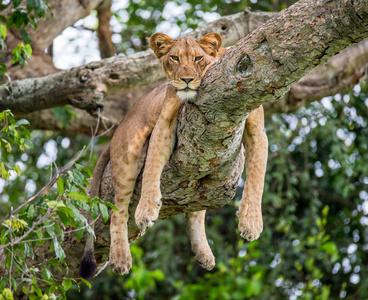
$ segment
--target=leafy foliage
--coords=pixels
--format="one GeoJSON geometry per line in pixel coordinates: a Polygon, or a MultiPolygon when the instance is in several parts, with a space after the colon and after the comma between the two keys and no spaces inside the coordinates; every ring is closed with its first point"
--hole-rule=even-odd
{"type": "MultiPolygon", "coordinates": [[[[23,202],[16,199],[10,202],[12,206],[8,215],[2,217],[0,228],[0,253],[5,253],[4,270],[0,282],[0,290],[4,291],[2,296],[7,300],[14,291],[20,290],[31,299],[45,299],[56,295],[60,298],[65,299],[67,290],[78,281],[66,277],[68,273],[68,267],[65,261],[65,254],[62,244],[66,233],[74,233],[77,241],[81,239],[85,230],[91,235],[95,235],[86,219],[79,210],[90,211],[96,219],[100,212],[106,223],[108,216],[107,206],[116,209],[111,203],[102,202],[97,198],[89,200],[86,189],[89,185],[88,177],[92,175],[91,170],[75,162],[73,170],[57,171],[55,175],[56,186],[45,192],[39,193],[28,199],[26,203],[13,210],[13,206],[23,202]],[[45,247],[49,249],[49,253],[40,254],[46,259],[44,264],[28,267],[26,263],[27,258],[34,259],[39,253],[35,254],[40,247],[45,247]],[[54,277],[58,274],[64,279],[59,283],[54,277]]],[[[10,111],[5,111],[0,114],[2,121],[6,120],[7,124],[0,133],[1,141],[1,168],[3,177],[10,183],[13,176],[22,180],[20,162],[13,165],[12,161],[17,156],[14,152],[10,154],[12,150],[18,148],[22,151],[27,147],[32,146],[30,132],[23,126],[29,123],[25,120],[15,121],[10,111]],[[25,134],[26,138],[21,137],[21,133],[25,134]]],[[[13,185],[17,182],[13,179],[13,185]]],[[[3,197],[3,201],[7,202],[3,197]]]]}
{"type": "MultiPolygon", "coordinates": [[[[15,120],[13,115],[10,110],[6,110],[0,113],[0,122],[4,122],[6,125],[1,129],[0,134],[0,153],[3,151],[10,153],[14,151],[14,145],[21,151],[25,151],[25,148],[33,147],[31,140],[31,136],[30,132],[26,129],[25,125],[29,125],[28,121],[24,119],[19,120],[15,120]]],[[[21,170],[19,165],[11,163],[13,161],[0,161],[0,176],[8,181],[11,174],[11,170],[16,172],[20,177],[21,170]]]]}
{"type": "MultiPolygon", "coordinates": [[[[37,18],[45,18],[48,9],[52,14],[48,0],[27,0],[26,7],[22,6],[22,0],[17,0],[15,1],[3,1],[0,5],[0,11],[8,9],[7,15],[0,15],[0,46],[3,51],[7,50],[5,41],[7,32],[7,28],[19,29],[23,42],[19,43],[12,51],[12,64],[19,63],[23,69],[26,59],[32,55],[31,40],[25,28],[29,27],[33,29],[37,29],[37,18]]],[[[3,79],[3,75],[7,75],[7,68],[4,63],[0,63],[0,83],[3,79]]],[[[7,77],[8,81],[11,81],[8,75],[7,77]]]]}
{"type": "Polygon", "coordinates": [[[248,5],[252,10],[275,11],[290,5],[293,1],[278,1],[271,7],[269,1],[247,1],[232,0],[226,1],[216,0],[204,1],[200,2],[193,0],[180,1],[182,0],[166,1],[155,0],[148,3],[144,1],[129,1],[114,11],[114,19],[120,24],[115,26],[116,35],[120,35],[119,42],[116,47],[118,53],[130,54],[136,51],[140,51],[148,49],[148,37],[157,32],[164,32],[170,34],[175,37],[184,32],[195,29],[199,26],[205,23],[226,15],[242,12],[248,5]]]}

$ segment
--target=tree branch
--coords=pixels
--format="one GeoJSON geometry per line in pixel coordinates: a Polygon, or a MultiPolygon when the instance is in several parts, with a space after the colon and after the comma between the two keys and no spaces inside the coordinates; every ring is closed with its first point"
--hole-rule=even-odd
{"type": "MultiPolygon", "coordinates": [[[[12,81],[10,94],[5,86],[0,86],[0,110],[9,109],[16,115],[21,115],[45,109],[69,104],[92,113],[101,106],[105,95],[115,90],[135,87],[153,82],[165,77],[158,60],[150,50],[127,57],[114,57],[97,62],[93,62],[83,66],[41,78],[26,79],[21,81],[12,81]]],[[[256,21],[261,23],[272,15],[268,13],[240,13],[235,15],[229,16],[207,24],[188,35],[195,37],[202,36],[204,32],[216,31],[224,35],[224,45],[229,46],[233,44],[240,38],[246,35],[253,27],[256,21]]]]}
{"type": "Polygon", "coordinates": [[[99,43],[100,56],[103,58],[113,57],[115,54],[115,48],[113,43],[111,39],[112,35],[112,31],[110,29],[110,20],[112,15],[111,10],[111,0],[107,1],[106,2],[97,9],[98,17],[99,22],[97,31],[99,43]]]}
{"type": "Polygon", "coordinates": [[[279,101],[266,103],[265,108],[267,114],[271,114],[275,112],[282,113],[292,112],[300,108],[313,101],[320,100],[324,97],[344,93],[365,78],[368,74],[368,38],[361,42],[353,45],[342,51],[331,59],[327,64],[319,66],[301,79],[297,84],[293,85],[289,92],[284,95],[279,101]]]}
{"type": "MultiPolygon", "coordinates": [[[[338,93],[342,93],[351,88],[367,73],[368,55],[368,41],[365,40],[360,43],[351,46],[334,57],[325,66],[320,66],[304,77],[292,87],[290,91],[277,101],[270,102],[265,105],[265,113],[269,115],[276,112],[281,112],[285,113],[294,111],[310,102],[321,99],[322,97],[338,93]]],[[[214,26],[224,31],[223,35],[227,43],[231,43],[243,35],[244,36],[258,26],[262,25],[272,14],[254,13],[250,12],[244,15],[242,13],[220,19],[212,23],[208,23],[196,31],[196,36],[199,37],[203,34],[210,31],[215,31],[214,26]]],[[[117,126],[131,105],[138,99],[159,84],[159,83],[148,84],[142,87],[122,90],[108,95],[104,101],[104,112],[106,125],[102,130],[114,124],[117,126]]],[[[33,128],[63,131],[73,134],[75,133],[90,134],[90,127],[95,125],[95,119],[83,111],[77,109],[78,118],[73,118],[66,129],[56,120],[52,111],[45,110],[27,115],[27,119],[30,120],[33,128]]],[[[142,71],[141,75],[144,77],[145,73],[142,71]]],[[[17,74],[22,74],[20,69],[17,74]]],[[[32,77],[37,76],[35,73],[32,77]]],[[[43,66],[42,70],[46,70],[43,66]]],[[[17,77],[21,77],[17,75],[13,74],[17,77]]]]}

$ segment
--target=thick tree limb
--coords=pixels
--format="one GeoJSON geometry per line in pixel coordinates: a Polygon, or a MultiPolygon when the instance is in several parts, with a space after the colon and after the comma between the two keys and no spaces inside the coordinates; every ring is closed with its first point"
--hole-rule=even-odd
{"type": "MultiPolygon", "coordinates": [[[[366,74],[368,59],[368,43],[366,40],[358,44],[353,45],[341,53],[332,58],[325,66],[318,67],[296,84],[278,102],[268,103],[265,107],[266,114],[270,114],[276,112],[291,112],[305,105],[306,103],[320,99],[325,96],[341,93],[354,86],[360,78],[366,74]]],[[[250,12],[241,18],[242,14],[233,15],[205,25],[196,31],[196,36],[198,37],[207,32],[222,28],[224,39],[230,43],[243,35],[245,36],[251,30],[260,25],[269,18],[271,14],[262,14],[250,12]]],[[[104,102],[104,115],[109,117],[105,119],[107,127],[119,123],[132,103],[151,90],[157,84],[150,84],[143,87],[119,91],[107,96],[104,102]]],[[[61,125],[55,118],[51,111],[44,110],[27,115],[27,119],[31,121],[33,128],[63,131],[74,134],[75,133],[90,134],[90,127],[95,125],[95,119],[81,110],[77,111],[79,117],[72,120],[66,130],[61,125]]],[[[32,56],[30,63],[31,68],[25,73],[20,69],[12,75],[16,78],[24,78],[24,74],[28,74],[29,77],[33,77],[41,72],[49,72],[53,73],[58,71],[54,68],[45,67],[42,60],[38,59],[34,64],[32,60],[38,57],[32,56]]]]}
{"type": "MultiPolygon", "coordinates": [[[[11,85],[11,95],[5,87],[0,87],[0,111],[8,107],[16,115],[21,115],[49,108],[70,104],[76,107],[92,112],[102,106],[102,101],[106,94],[118,89],[130,88],[156,81],[164,77],[162,69],[158,61],[151,51],[145,51],[129,57],[115,57],[92,63],[76,68],[41,78],[26,79],[21,81],[13,81],[11,85]]],[[[261,22],[269,17],[269,13],[252,13],[250,18],[250,13],[240,13],[215,21],[189,34],[193,36],[200,36],[207,31],[216,31],[224,35],[224,46],[230,46],[248,33],[250,28],[249,24],[256,24],[254,20],[261,22]]]]}
{"type": "MultiPolygon", "coordinates": [[[[367,39],[357,44],[352,45],[331,59],[327,64],[319,66],[305,76],[297,83],[279,100],[269,102],[264,105],[266,115],[270,115],[274,113],[290,113],[304,106],[310,102],[322,99],[323,97],[339,93],[343,93],[350,89],[363,78],[368,75],[368,40],[367,39]]],[[[137,88],[120,91],[111,94],[104,100],[103,125],[100,130],[101,132],[114,125],[118,125],[125,114],[135,101],[150,91],[156,86],[162,83],[162,80],[137,88]]],[[[90,127],[95,127],[96,123],[96,119],[83,110],[74,109],[78,116],[73,118],[69,123],[67,128],[63,128],[51,110],[45,110],[26,115],[33,128],[57,131],[63,131],[70,134],[85,134],[90,135],[91,131],[90,127]]],[[[108,136],[112,134],[110,131],[108,136]]]]}
{"type": "Polygon", "coordinates": [[[284,95],[279,101],[266,103],[265,106],[266,113],[269,114],[276,112],[281,112],[285,113],[292,112],[304,106],[308,103],[321,99],[327,96],[343,93],[350,89],[361,80],[368,75],[368,38],[363,41],[353,45],[342,51],[331,59],[327,64],[319,66],[301,79],[297,84],[293,85],[289,92],[284,95]]]}

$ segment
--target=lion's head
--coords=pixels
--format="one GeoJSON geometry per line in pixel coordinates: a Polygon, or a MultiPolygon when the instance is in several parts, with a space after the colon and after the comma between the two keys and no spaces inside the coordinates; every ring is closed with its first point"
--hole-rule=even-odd
{"type": "Polygon", "coordinates": [[[150,46],[163,65],[163,68],[167,76],[172,82],[177,91],[177,95],[183,100],[188,100],[195,97],[202,78],[209,65],[214,61],[219,54],[219,51],[222,44],[222,39],[220,35],[216,33],[210,33],[198,40],[194,38],[186,37],[181,37],[173,40],[165,34],[161,33],[156,33],[150,37],[150,46]]]}

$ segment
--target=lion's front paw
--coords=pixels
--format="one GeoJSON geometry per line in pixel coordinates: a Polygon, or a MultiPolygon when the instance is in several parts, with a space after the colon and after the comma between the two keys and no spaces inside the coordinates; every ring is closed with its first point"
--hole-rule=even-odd
{"type": "Polygon", "coordinates": [[[215,258],[212,253],[213,252],[207,253],[209,252],[200,252],[202,253],[198,253],[195,257],[201,267],[209,271],[213,269],[215,265],[215,258]]]}
{"type": "Polygon", "coordinates": [[[161,206],[161,197],[160,193],[155,193],[155,195],[151,194],[146,195],[142,196],[136,209],[135,216],[135,221],[139,229],[144,232],[147,227],[152,227],[155,221],[157,220],[161,206]]]}
{"type": "Polygon", "coordinates": [[[117,273],[121,274],[121,275],[129,273],[129,271],[132,265],[132,260],[129,245],[121,246],[123,245],[116,245],[112,244],[110,250],[110,256],[109,263],[112,267],[112,270],[117,273]]]}
{"type": "Polygon", "coordinates": [[[239,222],[238,227],[239,228],[241,237],[249,241],[252,241],[258,239],[260,235],[263,230],[263,227],[262,214],[260,210],[258,211],[248,212],[245,214],[241,214],[239,211],[237,214],[239,218],[239,222]]]}

